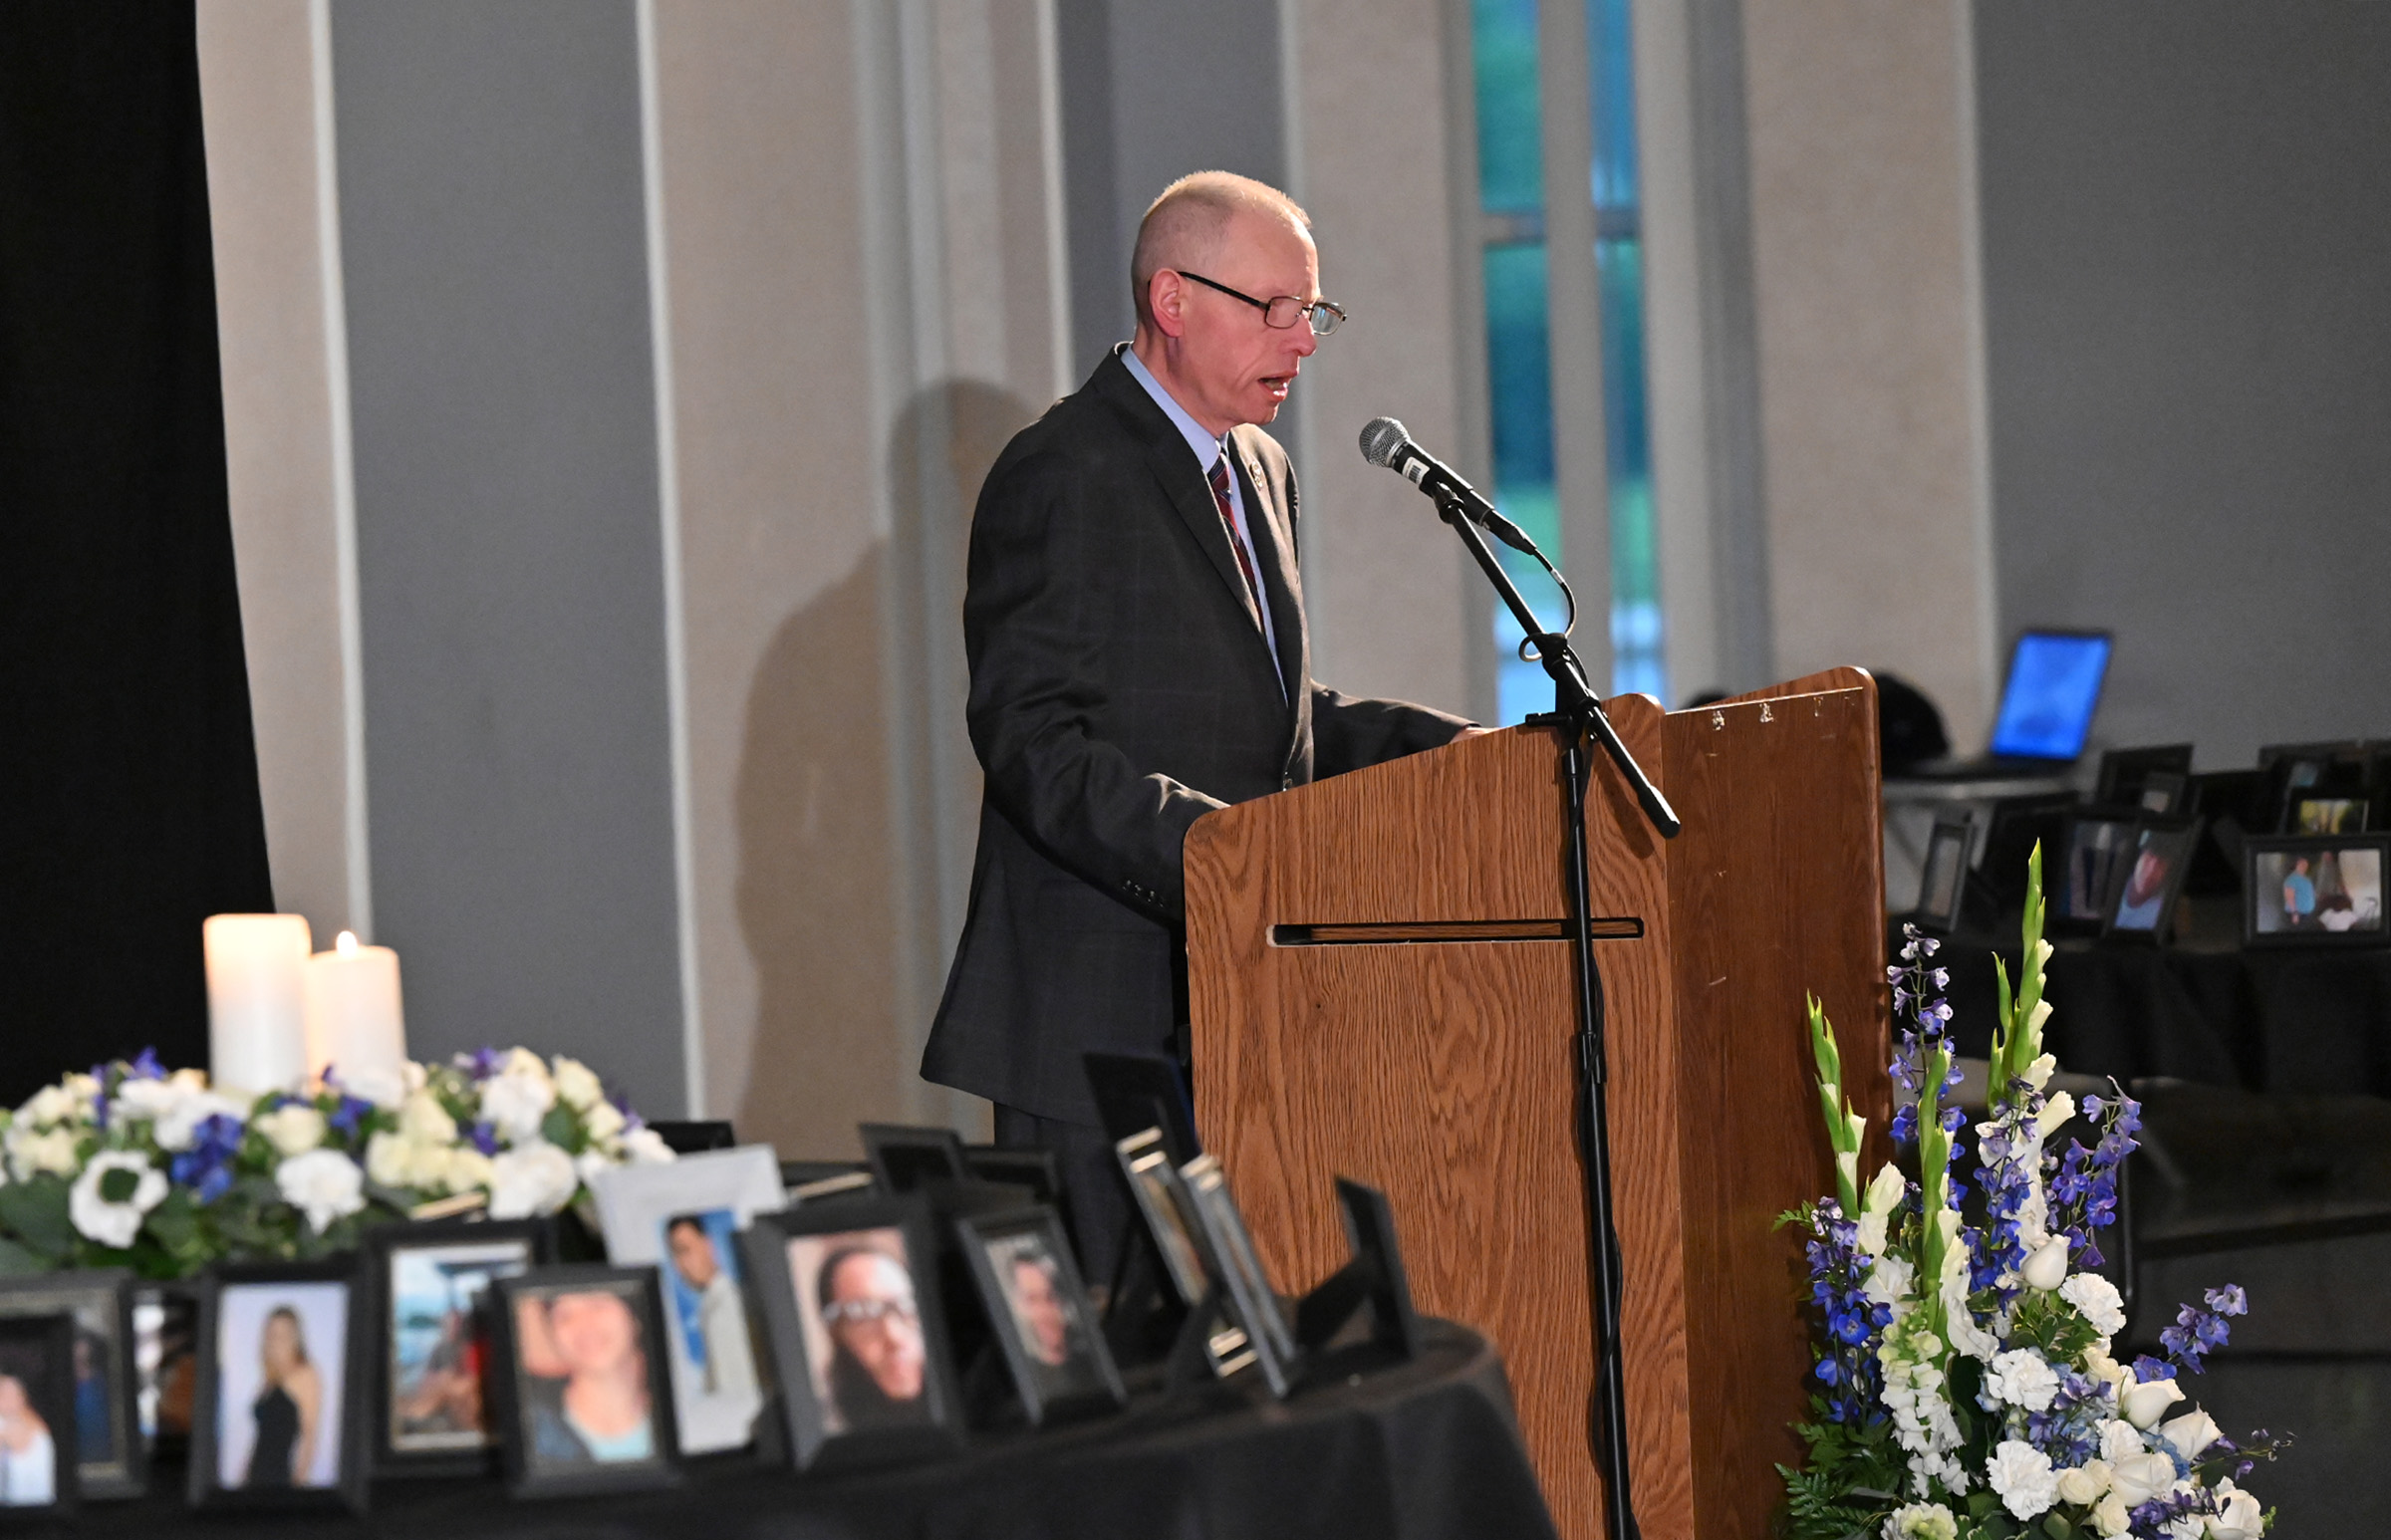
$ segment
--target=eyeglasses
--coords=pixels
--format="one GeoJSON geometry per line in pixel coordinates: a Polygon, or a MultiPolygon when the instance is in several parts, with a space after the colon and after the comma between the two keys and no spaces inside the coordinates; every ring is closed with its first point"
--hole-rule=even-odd
{"type": "Polygon", "coordinates": [[[917,1308],[911,1301],[873,1298],[834,1302],[823,1308],[821,1315],[825,1325],[834,1329],[843,1324],[874,1325],[890,1319],[909,1324],[917,1318],[917,1308]]]}
{"type": "Polygon", "coordinates": [[[1293,296],[1279,296],[1264,301],[1197,274],[1180,268],[1180,275],[1263,311],[1266,325],[1274,329],[1292,329],[1301,320],[1308,320],[1315,337],[1328,337],[1348,318],[1341,308],[1324,299],[1307,303],[1293,296]]]}

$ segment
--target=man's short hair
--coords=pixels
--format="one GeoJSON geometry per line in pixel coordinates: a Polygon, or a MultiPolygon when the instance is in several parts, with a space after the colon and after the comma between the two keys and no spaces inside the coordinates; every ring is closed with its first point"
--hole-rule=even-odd
{"type": "Polygon", "coordinates": [[[1217,248],[1231,216],[1242,211],[1280,218],[1308,234],[1311,224],[1308,214],[1283,192],[1257,180],[1226,171],[1208,170],[1186,175],[1168,186],[1143,215],[1133,254],[1132,269],[1133,296],[1139,322],[1151,322],[1149,302],[1152,277],[1160,270],[1206,261],[1217,248]]]}

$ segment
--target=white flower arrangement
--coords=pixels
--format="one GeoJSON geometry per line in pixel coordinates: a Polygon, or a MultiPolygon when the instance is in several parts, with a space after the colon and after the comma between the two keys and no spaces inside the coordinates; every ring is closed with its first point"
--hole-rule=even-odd
{"type": "Polygon", "coordinates": [[[1789,1492],[1783,1532],[1792,1540],[2258,1540],[2273,1517],[2236,1483],[2284,1445],[2261,1431],[2236,1443],[2185,1397],[2177,1372],[2197,1373],[2248,1303],[2236,1286],[2212,1290],[2159,1335],[2166,1356],[2118,1364],[2110,1345],[2129,1324],[2120,1291],[2098,1273],[2097,1231],[2116,1221],[2116,1171],[2135,1146],[2140,1110],[2128,1096],[2086,1098],[2082,1111],[2101,1131],[2097,1147],[2046,1148],[2078,1111],[2072,1097],[2048,1089],[2056,1065],[2040,1046],[2051,1008],[2044,991],[2040,849],[2029,858],[2022,972],[2013,998],[2005,969],[1997,969],[1999,1024],[1992,1043],[1990,1117],[1974,1126],[1944,1099],[1959,1080],[1948,1035],[1947,972],[1930,961],[1939,943],[1912,930],[1892,979],[1895,1009],[1911,1021],[1892,1078],[1917,1099],[1895,1116],[1892,1136],[1906,1162],[1886,1164],[1863,1189],[1858,1173],[1865,1123],[1848,1104],[1834,1032],[1813,1000],[1809,1027],[1839,1190],[1783,1217],[1805,1231],[1811,1300],[1820,1319],[1811,1419],[1795,1425],[1809,1449],[1800,1469],[1780,1468],[1789,1492]],[[1975,1134],[1984,1221],[1965,1221],[1952,1168],[1963,1131],[1975,1134]]]}
{"type": "Polygon", "coordinates": [[[388,1084],[360,1085],[332,1077],[307,1093],[238,1100],[216,1093],[195,1069],[166,1073],[149,1052],[94,1075],[71,1075],[0,1116],[0,1273],[92,1266],[128,1266],[152,1279],[185,1276],[216,1260],[312,1257],[352,1248],[366,1223],[409,1217],[429,1205],[443,1212],[485,1207],[495,1218],[553,1214],[584,1199],[588,1176],[616,1164],[669,1161],[672,1152],[584,1065],[516,1049],[459,1056],[448,1065],[410,1064],[388,1084]]]}

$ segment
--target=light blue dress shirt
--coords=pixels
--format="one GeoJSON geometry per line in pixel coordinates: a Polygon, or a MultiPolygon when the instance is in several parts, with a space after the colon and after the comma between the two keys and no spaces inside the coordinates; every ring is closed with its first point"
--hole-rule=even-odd
{"type": "MultiPolygon", "coordinates": [[[[1172,396],[1131,349],[1124,349],[1120,355],[1128,370],[1182,433],[1207,482],[1213,465],[1229,455],[1227,436],[1214,437],[1172,396]]],[[[1251,522],[1242,498],[1242,484],[1231,458],[1227,480],[1236,536],[1259,583],[1261,570],[1251,531],[1251,522]]],[[[1257,596],[1263,635],[1284,695],[1287,686],[1276,648],[1274,629],[1266,594],[1257,596]]]]}

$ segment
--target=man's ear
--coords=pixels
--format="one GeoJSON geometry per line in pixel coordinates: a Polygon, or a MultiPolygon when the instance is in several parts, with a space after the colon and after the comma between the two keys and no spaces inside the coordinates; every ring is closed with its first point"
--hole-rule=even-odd
{"type": "Polygon", "coordinates": [[[1149,309],[1157,329],[1166,335],[1176,338],[1184,335],[1187,284],[1179,273],[1168,268],[1159,270],[1150,278],[1148,294],[1149,309]]]}

